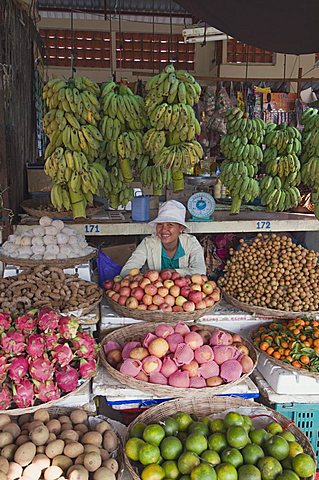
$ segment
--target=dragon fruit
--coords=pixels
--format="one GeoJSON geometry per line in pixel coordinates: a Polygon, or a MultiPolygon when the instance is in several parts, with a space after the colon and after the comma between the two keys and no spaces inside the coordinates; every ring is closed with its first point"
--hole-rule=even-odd
{"type": "Polygon", "coordinates": [[[44,352],[45,348],[46,341],[44,336],[41,334],[36,334],[34,333],[29,336],[26,350],[28,354],[30,357],[35,358],[42,356],[44,352]]]}
{"type": "Polygon", "coordinates": [[[69,392],[73,391],[77,388],[78,382],[78,374],[77,370],[69,365],[58,371],[57,370],[55,374],[57,385],[63,392],[69,392]]]}
{"type": "Polygon", "coordinates": [[[27,379],[23,379],[19,384],[13,386],[13,400],[18,408],[24,408],[32,406],[34,402],[34,387],[31,381],[27,379]]]}
{"type": "Polygon", "coordinates": [[[10,331],[2,334],[1,341],[1,345],[4,352],[9,354],[12,355],[16,355],[25,351],[26,344],[25,343],[25,337],[22,333],[14,331],[10,331]]]}
{"type": "Polygon", "coordinates": [[[73,348],[76,350],[77,356],[82,357],[90,357],[95,353],[95,349],[96,347],[94,338],[89,334],[85,332],[79,332],[76,337],[72,340],[73,348]]]}
{"type": "Polygon", "coordinates": [[[8,370],[8,376],[17,384],[19,384],[28,372],[28,359],[21,355],[19,356],[14,358],[11,363],[8,370]]]}
{"type": "Polygon", "coordinates": [[[68,365],[72,361],[73,357],[73,354],[71,349],[68,343],[64,343],[66,344],[60,344],[56,345],[51,353],[52,353],[52,358],[56,360],[60,367],[64,367],[68,365]]]}
{"type": "Polygon", "coordinates": [[[59,333],[64,339],[68,340],[73,338],[76,337],[79,326],[78,322],[75,318],[65,317],[61,316],[58,323],[58,329],[59,333]]]}
{"type": "Polygon", "coordinates": [[[60,316],[58,313],[49,307],[42,307],[38,312],[38,326],[41,331],[54,331],[58,327],[60,316]]]}
{"type": "Polygon", "coordinates": [[[61,391],[60,390],[55,383],[51,380],[49,380],[45,382],[44,383],[33,380],[34,383],[36,388],[36,394],[37,398],[43,402],[47,402],[59,399],[61,395],[61,391]]]}
{"type": "Polygon", "coordinates": [[[59,336],[57,334],[53,333],[49,333],[44,336],[45,340],[45,347],[47,350],[51,350],[57,345],[59,340],[59,336]]]}
{"type": "Polygon", "coordinates": [[[1,383],[5,380],[7,373],[8,367],[9,369],[9,364],[7,360],[8,360],[6,356],[2,355],[4,356],[0,356],[0,383],[1,383]]]}
{"type": "Polygon", "coordinates": [[[9,329],[10,327],[11,321],[11,317],[9,313],[0,312],[0,332],[2,332],[9,329]]]}
{"type": "Polygon", "coordinates": [[[11,406],[10,405],[12,400],[11,393],[9,389],[6,385],[2,385],[2,388],[0,385],[0,409],[3,410],[4,410],[11,406]]]}
{"type": "Polygon", "coordinates": [[[24,315],[20,316],[15,319],[15,326],[16,330],[20,331],[25,334],[30,333],[36,330],[37,324],[37,320],[34,316],[35,311],[34,310],[29,312],[24,315]]]}
{"type": "Polygon", "coordinates": [[[45,382],[47,380],[51,378],[54,372],[54,367],[51,361],[48,359],[42,356],[30,362],[30,364],[29,371],[32,378],[41,382],[45,382]]]}
{"type": "Polygon", "coordinates": [[[96,364],[95,360],[91,359],[87,360],[83,359],[80,360],[79,372],[80,376],[84,379],[90,378],[93,377],[96,373],[96,364]]]}

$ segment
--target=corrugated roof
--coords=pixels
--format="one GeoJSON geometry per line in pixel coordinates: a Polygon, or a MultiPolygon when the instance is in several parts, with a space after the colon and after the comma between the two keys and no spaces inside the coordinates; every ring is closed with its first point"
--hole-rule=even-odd
{"type": "Polygon", "coordinates": [[[175,15],[187,15],[187,12],[179,5],[173,1],[167,0],[39,0],[38,2],[39,10],[43,9],[58,10],[78,10],[97,11],[102,12],[111,10],[114,11],[150,14],[167,14],[171,13],[175,15]]]}

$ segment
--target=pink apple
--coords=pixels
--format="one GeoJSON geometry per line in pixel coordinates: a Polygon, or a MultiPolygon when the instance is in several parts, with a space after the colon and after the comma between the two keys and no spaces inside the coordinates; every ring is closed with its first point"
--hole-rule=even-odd
{"type": "Polygon", "coordinates": [[[130,297],[126,296],[120,296],[118,301],[119,305],[125,306],[127,299],[130,297]]]}
{"type": "Polygon", "coordinates": [[[176,298],[177,297],[180,295],[180,287],[179,287],[176,285],[172,286],[169,290],[169,293],[176,298]]]}
{"type": "Polygon", "coordinates": [[[113,290],[109,290],[106,292],[106,296],[109,298],[112,298],[113,296],[116,292],[113,290]]]}
{"type": "Polygon", "coordinates": [[[137,308],[139,310],[147,310],[147,305],[143,304],[139,304],[137,308]]]}
{"type": "Polygon", "coordinates": [[[149,305],[147,309],[151,311],[153,311],[158,310],[158,306],[153,304],[149,305]]]}
{"type": "Polygon", "coordinates": [[[179,277],[181,278],[177,278],[174,282],[176,283],[174,284],[180,287],[183,287],[187,285],[187,279],[184,277],[179,277]]]}
{"type": "Polygon", "coordinates": [[[186,312],[191,312],[195,311],[195,303],[191,301],[187,301],[183,303],[183,310],[186,312]]]}
{"type": "Polygon", "coordinates": [[[137,299],[139,301],[141,301],[144,295],[144,290],[140,287],[136,287],[138,288],[134,288],[131,292],[131,295],[137,299]]]}
{"type": "Polygon", "coordinates": [[[204,282],[202,278],[202,275],[200,274],[195,274],[191,276],[191,279],[192,283],[199,284],[197,285],[202,285],[204,282]]]}
{"type": "Polygon", "coordinates": [[[126,279],[123,279],[120,283],[121,287],[129,287],[130,283],[130,280],[129,280],[125,278],[126,279]]]}
{"type": "Polygon", "coordinates": [[[159,278],[159,272],[154,270],[150,270],[144,274],[144,277],[149,279],[152,282],[154,282],[158,280],[159,278]]]}
{"type": "Polygon", "coordinates": [[[125,296],[129,297],[131,293],[131,289],[130,288],[125,286],[126,287],[121,287],[120,291],[119,292],[121,296],[125,296]]]}
{"type": "Polygon", "coordinates": [[[180,291],[180,294],[186,298],[188,298],[189,295],[192,290],[191,289],[189,286],[183,286],[180,291]]]}
{"type": "Polygon", "coordinates": [[[188,299],[196,304],[203,300],[203,295],[201,291],[191,291],[188,297],[188,299]]]}
{"type": "Polygon", "coordinates": [[[149,284],[148,286],[147,284],[144,290],[147,295],[155,296],[153,295],[157,294],[157,289],[154,284],[149,284]]]}
{"type": "Polygon", "coordinates": [[[191,287],[192,290],[199,291],[201,292],[201,286],[197,284],[192,284],[191,287]]]}
{"type": "Polygon", "coordinates": [[[139,286],[139,282],[134,280],[134,281],[131,282],[129,286],[131,289],[131,290],[138,287],[139,286]]]}
{"type": "Polygon", "coordinates": [[[119,293],[115,293],[112,297],[112,300],[118,303],[118,301],[120,297],[119,293]]]}
{"type": "Polygon", "coordinates": [[[208,277],[206,275],[202,275],[202,279],[204,283],[208,282],[208,277]]]}
{"type": "Polygon", "coordinates": [[[188,301],[187,300],[186,298],[182,296],[178,296],[176,299],[176,305],[181,306],[183,306],[184,303],[188,301]]]}
{"type": "Polygon", "coordinates": [[[139,269],[135,268],[134,268],[129,271],[129,275],[130,275],[134,277],[138,275],[139,273],[140,275],[140,273],[139,269]]]}
{"type": "Polygon", "coordinates": [[[172,306],[171,306],[166,303],[164,303],[160,305],[160,310],[162,310],[164,312],[172,312],[172,306]]]}
{"type": "Polygon", "coordinates": [[[220,290],[214,289],[213,293],[209,296],[216,302],[220,300],[220,290]]]}
{"type": "Polygon", "coordinates": [[[156,293],[153,297],[153,304],[156,305],[160,306],[161,304],[165,303],[165,301],[163,297],[157,294],[156,293]]]}
{"type": "Polygon", "coordinates": [[[155,286],[158,288],[163,287],[163,282],[159,280],[155,282],[154,285],[155,286]]]}
{"type": "Polygon", "coordinates": [[[174,271],[173,273],[172,271],[172,277],[171,275],[172,280],[174,280],[175,282],[176,279],[181,277],[181,276],[178,272],[174,271]]]}
{"type": "Polygon", "coordinates": [[[142,302],[146,305],[151,305],[153,301],[153,297],[151,295],[145,294],[142,299],[142,302]]]}
{"type": "Polygon", "coordinates": [[[113,281],[111,280],[106,280],[105,282],[104,280],[103,287],[105,290],[109,290],[112,289],[113,285],[113,281]]]}
{"type": "Polygon", "coordinates": [[[206,304],[205,300],[203,300],[199,302],[196,305],[196,310],[201,310],[206,308],[206,304]]]}
{"type": "Polygon", "coordinates": [[[132,296],[128,298],[125,305],[127,305],[125,306],[132,309],[136,309],[138,306],[138,301],[134,296],[133,298],[132,296]]]}
{"type": "Polygon", "coordinates": [[[114,277],[113,281],[116,282],[122,282],[120,281],[124,278],[120,275],[118,275],[114,277]]]}
{"type": "Polygon", "coordinates": [[[142,278],[144,279],[140,281],[140,287],[144,289],[145,289],[145,287],[149,284],[151,284],[151,281],[147,278],[142,278]]]}
{"type": "Polygon", "coordinates": [[[175,312],[183,312],[183,310],[182,306],[176,305],[172,307],[172,311],[175,312]]]}
{"type": "Polygon", "coordinates": [[[175,304],[175,297],[171,296],[173,295],[168,294],[165,298],[165,303],[173,307],[175,304]]]}
{"type": "Polygon", "coordinates": [[[172,271],[170,270],[164,270],[160,272],[160,276],[162,280],[165,280],[170,279],[172,275],[172,271]]]}
{"type": "Polygon", "coordinates": [[[169,290],[173,285],[174,287],[174,281],[170,279],[166,279],[168,280],[164,280],[164,287],[168,288],[169,290]]]}
{"type": "Polygon", "coordinates": [[[113,285],[113,289],[115,292],[119,292],[121,288],[121,286],[120,282],[115,282],[113,285]]]}
{"type": "Polygon", "coordinates": [[[202,290],[205,294],[209,295],[213,292],[214,288],[212,285],[207,282],[202,285],[202,290]]]}
{"type": "Polygon", "coordinates": [[[205,282],[208,283],[214,287],[214,289],[217,285],[215,281],[211,280],[207,281],[209,282],[205,282]]]}
{"type": "Polygon", "coordinates": [[[205,300],[206,306],[207,308],[210,307],[214,306],[215,302],[214,299],[213,299],[210,297],[206,297],[205,300]]]}
{"type": "Polygon", "coordinates": [[[159,295],[164,298],[165,297],[168,295],[169,291],[166,287],[163,286],[163,287],[158,288],[158,293],[157,291],[158,295],[159,295]]]}
{"type": "Polygon", "coordinates": [[[139,274],[134,277],[134,281],[136,281],[141,282],[139,281],[143,280],[144,276],[141,274],[139,274]]]}

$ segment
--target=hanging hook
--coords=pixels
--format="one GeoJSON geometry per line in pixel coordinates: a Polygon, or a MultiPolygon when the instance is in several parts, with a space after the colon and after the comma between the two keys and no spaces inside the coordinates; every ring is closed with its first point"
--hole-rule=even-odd
{"type": "Polygon", "coordinates": [[[207,42],[207,23],[205,22],[204,30],[204,34],[203,36],[204,38],[202,44],[201,42],[201,47],[202,47],[206,46],[207,42]]]}

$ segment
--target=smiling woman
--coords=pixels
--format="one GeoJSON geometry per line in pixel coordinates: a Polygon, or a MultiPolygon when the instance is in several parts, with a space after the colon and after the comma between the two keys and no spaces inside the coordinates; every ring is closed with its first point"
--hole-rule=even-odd
{"type": "Polygon", "coordinates": [[[178,271],[182,275],[198,273],[202,274],[206,274],[206,269],[202,247],[196,238],[184,232],[190,231],[185,223],[186,209],[183,204],[174,200],[166,201],[160,208],[158,216],[149,224],[156,227],[156,233],[151,236],[144,239],[136,249],[121,271],[121,275],[126,276],[132,268],[151,270],[173,269],[178,271]]]}

